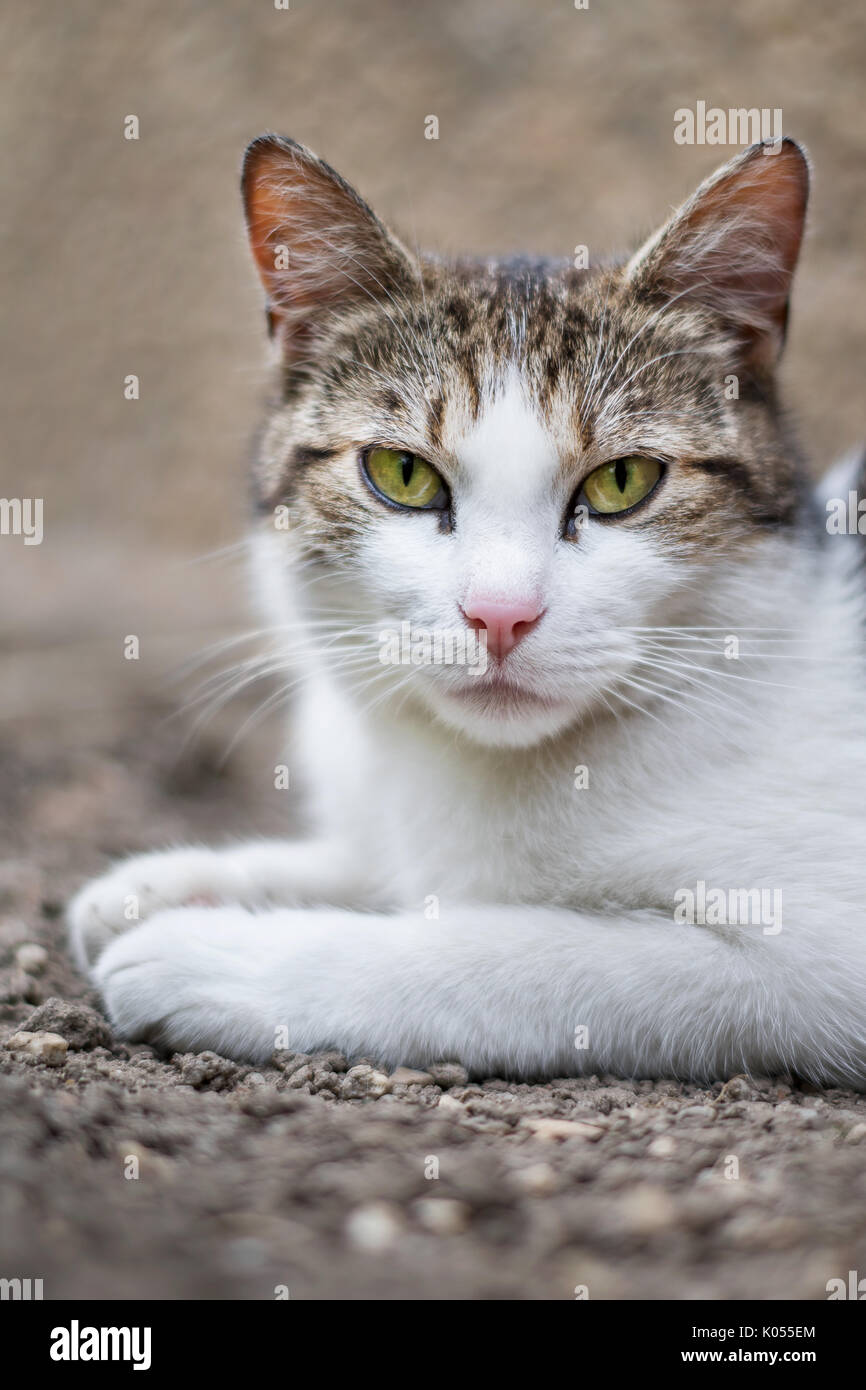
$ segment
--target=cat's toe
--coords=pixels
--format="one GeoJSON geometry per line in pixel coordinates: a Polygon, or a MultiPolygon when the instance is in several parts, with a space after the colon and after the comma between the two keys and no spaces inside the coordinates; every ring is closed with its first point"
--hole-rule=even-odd
{"type": "Polygon", "coordinates": [[[138,856],[123,862],[101,877],[85,885],[71,902],[67,911],[68,932],[73,953],[79,968],[87,972],[115,936],[128,932],[164,909],[188,904],[219,901],[233,885],[226,882],[228,867],[223,856],[206,849],[190,848],[138,856]]]}

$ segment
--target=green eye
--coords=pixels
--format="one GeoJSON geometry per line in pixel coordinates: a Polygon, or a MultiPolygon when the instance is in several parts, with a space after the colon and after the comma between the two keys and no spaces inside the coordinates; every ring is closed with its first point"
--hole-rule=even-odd
{"type": "Polygon", "coordinates": [[[628,510],[646,498],[656,485],[662,473],[662,465],[655,460],[640,456],[630,456],[604,465],[592,472],[586,479],[583,486],[583,493],[592,510],[597,513],[610,515],[628,510]]]}
{"type": "Polygon", "coordinates": [[[416,509],[429,509],[444,506],[446,494],[442,478],[430,464],[411,452],[378,447],[372,449],[365,455],[365,472],[375,488],[387,499],[401,506],[416,509]]]}

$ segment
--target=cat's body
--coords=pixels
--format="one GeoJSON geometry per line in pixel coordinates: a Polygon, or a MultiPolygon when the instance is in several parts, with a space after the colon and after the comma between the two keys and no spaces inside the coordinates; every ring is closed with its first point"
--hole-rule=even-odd
{"type": "MultiPolygon", "coordinates": [[[[92,965],[113,1019],[126,1035],[264,1060],[278,1044],[416,1065],[451,1056],[475,1071],[531,1074],[600,1071],[718,1077],[737,1070],[792,1071],[818,1079],[866,1083],[866,805],[866,710],[864,706],[866,587],[860,537],[830,537],[781,427],[771,385],[805,205],[805,165],[795,146],[740,156],[625,268],[585,275],[555,268],[419,268],[331,171],[295,146],[269,139],[252,146],[246,182],[249,228],[283,351],[285,390],[269,421],[257,475],[263,514],[253,545],[257,590],[287,664],[303,670],[288,761],[307,783],[319,838],[308,843],[181,851],[129,861],[80,893],[69,914],[78,960],[92,965]],[[381,664],[380,634],[406,621],[425,630],[487,630],[489,669],[381,664]],[[653,482],[631,506],[608,511],[610,458],[623,500],[653,482]],[[288,535],[273,526],[273,508],[287,501],[294,523],[288,535]],[[293,247],[288,271],[272,252],[293,247]]],[[[832,484],[840,496],[863,485],[857,464],[832,484]]]]}

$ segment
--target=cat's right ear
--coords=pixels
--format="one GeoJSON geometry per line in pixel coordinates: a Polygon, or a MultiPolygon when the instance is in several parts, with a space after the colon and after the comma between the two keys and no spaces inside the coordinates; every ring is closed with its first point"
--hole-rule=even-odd
{"type": "Polygon", "coordinates": [[[318,329],[331,322],[333,316],[366,300],[381,301],[416,282],[418,272],[409,255],[358,195],[334,170],[297,142],[274,135],[262,135],[248,146],[243,163],[242,192],[250,246],[266,293],[269,332],[279,339],[284,358],[290,365],[306,357],[318,329]]]}

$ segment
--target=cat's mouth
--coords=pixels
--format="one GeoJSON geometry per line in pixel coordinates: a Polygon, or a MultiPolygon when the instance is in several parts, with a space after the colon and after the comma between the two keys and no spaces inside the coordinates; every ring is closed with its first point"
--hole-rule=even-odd
{"type": "Polygon", "coordinates": [[[426,686],[427,696],[437,715],[453,727],[483,745],[493,747],[527,748],[570,727],[579,715],[574,698],[547,692],[503,673],[498,665],[483,674],[454,683],[435,681],[426,686]]]}
{"type": "Polygon", "coordinates": [[[565,702],[545,694],[527,688],[506,677],[494,672],[473,680],[471,684],[462,685],[445,691],[447,698],[492,717],[512,717],[521,713],[531,713],[561,711],[565,702]]]}

